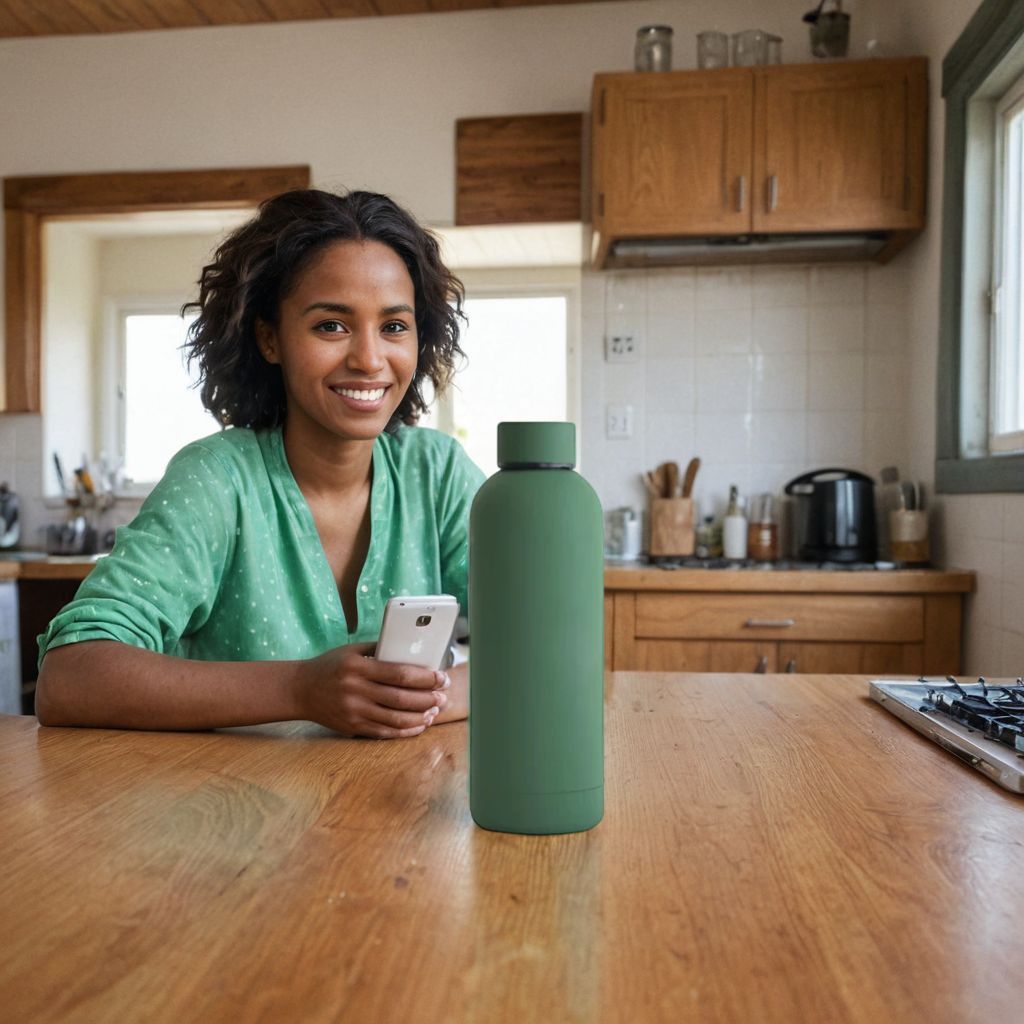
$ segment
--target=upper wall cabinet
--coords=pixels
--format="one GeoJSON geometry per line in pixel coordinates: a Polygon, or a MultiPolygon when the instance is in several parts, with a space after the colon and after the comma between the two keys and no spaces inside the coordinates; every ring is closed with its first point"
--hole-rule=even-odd
{"type": "Polygon", "coordinates": [[[887,258],[923,228],[925,203],[926,59],[912,58],[659,73],[621,73],[596,76],[593,90],[592,189],[595,265],[604,267],[643,262],[688,262],[685,253],[711,250],[725,261],[778,257],[785,248],[808,259],[812,242],[840,254],[862,244],[859,254],[887,258]],[[750,236],[786,237],[775,246],[748,245],[750,236]],[[647,242],[651,252],[675,252],[675,258],[642,257],[647,242]],[[710,238],[717,244],[700,247],[685,243],[710,238]]]}

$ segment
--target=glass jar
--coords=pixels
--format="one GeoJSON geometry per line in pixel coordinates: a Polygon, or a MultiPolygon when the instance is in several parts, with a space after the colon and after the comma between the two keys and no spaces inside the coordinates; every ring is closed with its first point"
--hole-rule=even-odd
{"type": "Polygon", "coordinates": [[[771,65],[782,64],[781,50],[783,41],[781,37],[769,34],[766,42],[765,63],[771,65]]]}
{"type": "Polygon", "coordinates": [[[779,556],[779,543],[778,526],[775,510],[774,496],[766,492],[751,502],[751,510],[748,522],[748,557],[757,561],[769,562],[777,560],[779,556]]]}
{"type": "Polygon", "coordinates": [[[737,66],[752,66],[764,64],[766,60],[767,33],[760,30],[747,30],[732,35],[732,65],[737,66]]]}
{"type": "Polygon", "coordinates": [[[727,67],[729,63],[729,39],[725,33],[714,31],[707,31],[697,34],[698,68],[703,69],[710,69],[727,67]]]}
{"type": "Polygon", "coordinates": [[[648,25],[637,30],[634,57],[635,70],[639,72],[653,72],[670,71],[672,64],[672,44],[673,28],[663,25],[648,25]]]}

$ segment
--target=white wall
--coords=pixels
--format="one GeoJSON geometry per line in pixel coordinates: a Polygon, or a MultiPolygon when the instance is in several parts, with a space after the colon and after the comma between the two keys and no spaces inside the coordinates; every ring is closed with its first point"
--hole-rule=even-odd
{"type": "MultiPolygon", "coordinates": [[[[97,241],[61,221],[46,225],[44,233],[44,276],[42,334],[42,403],[50,412],[43,422],[42,441],[44,452],[58,452],[63,463],[67,486],[73,485],[73,469],[81,464],[80,457],[83,452],[92,452],[94,436],[95,345],[94,341],[97,319],[98,246],[97,241]]],[[[45,469],[51,481],[46,490],[59,494],[56,474],[51,462],[45,469]]]]}
{"type": "MultiPolygon", "coordinates": [[[[1024,674],[1024,494],[1018,494],[940,495],[933,501],[939,556],[945,564],[974,569],[978,575],[977,593],[967,600],[965,643],[965,671],[995,676],[1024,674]]],[[[915,42],[915,50],[928,56],[931,62],[929,189],[929,228],[907,255],[909,346],[911,377],[910,458],[914,473],[927,481],[934,478],[936,416],[944,413],[936,407],[944,131],[944,106],[941,96],[941,61],[978,7],[976,0],[936,0],[926,5],[906,5],[902,30],[915,42]]]]}

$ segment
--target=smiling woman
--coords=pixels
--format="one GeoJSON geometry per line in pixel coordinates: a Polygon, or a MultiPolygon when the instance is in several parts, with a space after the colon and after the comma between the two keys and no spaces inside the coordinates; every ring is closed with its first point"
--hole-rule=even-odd
{"type": "Polygon", "coordinates": [[[132,524],[119,531],[116,545],[40,639],[41,667],[35,707],[43,724],[195,729],[295,718],[313,720],[349,734],[391,738],[417,735],[435,721],[466,717],[466,666],[445,673],[375,661],[370,655],[390,595],[451,592],[466,607],[468,509],[484,476],[451,437],[414,425],[426,405],[420,389],[425,381],[443,392],[459,349],[462,286],[440,260],[436,240],[386,196],[359,191],[343,196],[303,189],[265,202],[254,219],[225,239],[202,274],[188,350],[199,371],[203,404],[226,429],[180,450],[132,524]]]}

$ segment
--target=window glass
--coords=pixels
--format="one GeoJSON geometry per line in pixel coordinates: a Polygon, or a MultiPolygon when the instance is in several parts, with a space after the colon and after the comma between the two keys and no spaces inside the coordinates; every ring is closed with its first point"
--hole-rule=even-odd
{"type": "Polygon", "coordinates": [[[567,420],[567,300],[564,295],[546,296],[470,297],[464,302],[468,325],[460,344],[468,357],[456,375],[449,393],[449,408],[438,410],[436,420],[441,429],[448,429],[458,438],[472,460],[488,475],[496,471],[496,425],[503,420],[567,420]]]}
{"type": "Polygon", "coordinates": [[[215,432],[220,426],[202,406],[198,392],[195,388],[197,369],[187,370],[183,344],[195,316],[184,318],[176,314],[132,314],[123,316],[123,373],[120,394],[122,410],[121,437],[125,477],[136,483],[152,483],[160,479],[170,458],[187,443],[215,432]]]}
{"type": "Polygon", "coordinates": [[[1024,262],[1022,255],[1024,240],[1024,77],[1015,83],[996,107],[997,199],[999,214],[996,219],[993,295],[991,436],[992,452],[1024,450],[1024,359],[1021,354],[1024,343],[1024,262]]]}

